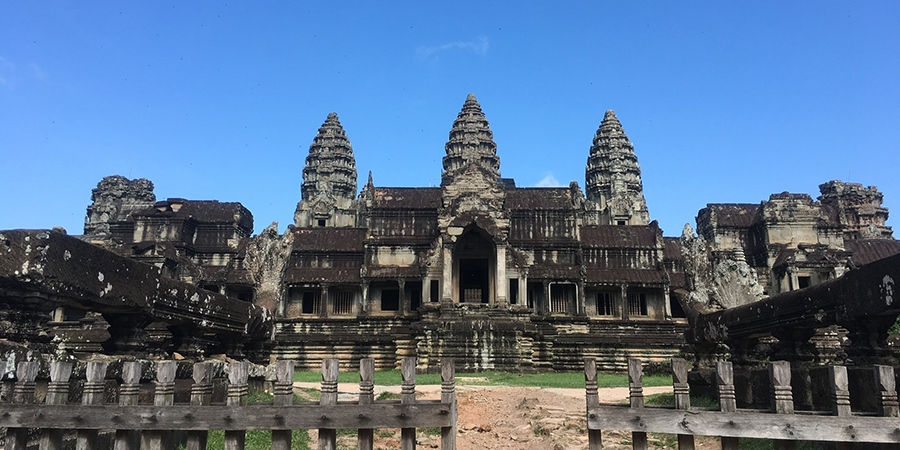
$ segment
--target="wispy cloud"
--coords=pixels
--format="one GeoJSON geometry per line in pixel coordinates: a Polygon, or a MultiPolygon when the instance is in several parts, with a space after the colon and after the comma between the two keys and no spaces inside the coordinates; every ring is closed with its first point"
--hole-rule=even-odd
{"type": "Polygon", "coordinates": [[[0,86],[11,87],[11,79],[16,67],[13,63],[4,58],[5,57],[0,56],[0,86]]]}
{"type": "Polygon", "coordinates": [[[43,80],[47,78],[47,74],[41,67],[34,63],[30,63],[29,66],[29,70],[31,71],[31,75],[36,79],[43,80]]]}
{"type": "Polygon", "coordinates": [[[416,49],[417,56],[422,59],[436,59],[439,53],[447,51],[456,50],[469,51],[481,56],[485,56],[489,48],[489,43],[488,39],[484,37],[480,37],[475,41],[459,41],[431,47],[421,46],[416,49]]]}
{"type": "Polygon", "coordinates": [[[558,180],[554,176],[551,171],[549,172],[537,183],[537,187],[560,187],[562,186],[558,180]]]}
{"type": "Polygon", "coordinates": [[[0,86],[9,89],[15,89],[16,85],[22,82],[30,79],[39,80],[46,80],[48,76],[47,72],[36,63],[31,63],[26,66],[21,66],[0,55],[0,86]]]}

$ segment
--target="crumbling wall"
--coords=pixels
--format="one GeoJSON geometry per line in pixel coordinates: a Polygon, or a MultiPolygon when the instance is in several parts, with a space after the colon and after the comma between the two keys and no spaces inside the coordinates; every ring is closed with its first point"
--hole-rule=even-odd
{"type": "Polygon", "coordinates": [[[275,311],[279,300],[284,297],[285,286],[283,282],[284,272],[291,253],[294,233],[288,232],[281,236],[278,231],[278,221],[271,224],[258,235],[251,240],[242,263],[243,268],[248,270],[256,288],[255,303],[266,308],[271,311],[275,311]]]}
{"type": "Polygon", "coordinates": [[[695,236],[691,226],[686,223],[681,239],[682,254],[688,290],[685,300],[685,311],[705,312],[738,306],[758,301],[763,297],[763,289],[758,280],[755,270],[748,265],[744,257],[743,249],[739,247],[731,251],[717,251],[710,246],[702,236],[695,236]]]}
{"type": "Polygon", "coordinates": [[[110,234],[110,221],[119,221],[124,219],[128,212],[136,208],[150,206],[156,201],[153,184],[150,180],[143,178],[132,180],[120,175],[105,176],[92,191],[92,204],[88,206],[85,220],[84,235],[90,238],[107,238],[110,234]]]}

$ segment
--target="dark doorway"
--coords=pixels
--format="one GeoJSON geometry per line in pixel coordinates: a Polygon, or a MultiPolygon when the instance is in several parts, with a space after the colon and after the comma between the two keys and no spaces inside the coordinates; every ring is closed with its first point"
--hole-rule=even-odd
{"type": "Polygon", "coordinates": [[[489,260],[486,258],[464,258],[460,260],[460,293],[463,302],[473,302],[488,303],[489,293],[489,260]]]}

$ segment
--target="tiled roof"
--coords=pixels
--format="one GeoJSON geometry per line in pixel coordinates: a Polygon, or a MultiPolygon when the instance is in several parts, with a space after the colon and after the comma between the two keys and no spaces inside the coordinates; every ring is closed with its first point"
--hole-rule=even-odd
{"type": "Polygon", "coordinates": [[[645,269],[607,269],[587,268],[586,281],[589,283],[601,283],[605,282],[612,283],[618,283],[625,282],[634,283],[657,284],[666,282],[666,276],[665,272],[661,270],[645,269]]]}
{"type": "Polygon", "coordinates": [[[863,239],[859,240],[849,240],[845,241],[845,248],[852,252],[852,259],[855,264],[860,265],[864,265],[900,253],[900,241],[892,239],[863,239]]]}
{"type": "Polygon", "coordinates": [[[199,201],[171,198],[164,201],[156,202],[154,205],[132,212],[133,216],[151,217],[155,216],[191,218],[202,223],[232,223],[237,222],[240,227],[253,230],[253,217],[251,212],[238,202],[199,201]]]}
{"type": "Polygon", "coordinates": [[[528,275],[528,279],[581,279],[581,266],[573,265],[537,265],[529,268],[528,275]]]}
{"type": "Polygon", "coordinates": [[[727,204],[708,204],[705,209],[715,214],[717,226],[722,227],[729,227],[748,228],[761,219],[760,212],[761,209],[759,204],[744,204],[731,203],[727,204]]]}
{"type": "Polygon", "coordinates": [[[361,280],[359,268],[290,268],[285,271],[284,283],[321,282],[357,283],[361,280]]]}
{"type": "Polygon", "coordinates": [[[442,203],[441,196],[441,189],[434,187],[420,187],[416,188],[394,187],[376,187],[374,190],[374,207],[382,209],[436,209],[440,207],[442,203]]]}
{"type": "Polygon", "coordinates": [[[506,192],[506,208],[510,210],[523,210],[530,209],[545,210],[549,209],[554,210],[570,210],[574,208],[571,198],[571,194],[570,189],[566,187],[558,188],[536,188],[522,188],[508,189],[506,192]]]}
{"type": "Polygon", "coordinates": [[[581,240],[584,246],[589,247],[612,248],[655,248],[658,228],[650,226],[631,226],[609,225],[603,225],[599,226],[581,226],[581,240]]]}
{"type": "Polygon", "coordinates": [[[293,250],[298,251],[322,251],[345,252],[361,252],[365,249],[363,243],[367,235],[366,229],[352,228],[294,228],[293,250]]]}

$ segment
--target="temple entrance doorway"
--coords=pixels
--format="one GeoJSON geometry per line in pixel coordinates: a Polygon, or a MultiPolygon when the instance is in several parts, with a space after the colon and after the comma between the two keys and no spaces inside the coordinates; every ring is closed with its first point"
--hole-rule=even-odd
{"type": "Polygon", "coordinates": [[[454,274],[456,289],[455,295],[459,302],[480,303],[490,303],[494,295],[494,280],[496,252],[493,243],[483,230],[473,226],[462,234],[457,242],[454,253],[454,274]]]}
{"type": "Polygon", "coordinates": [[[483,303],[488,303],[488,295],[490,287],[488,274],[489,268],[489,260],[486,258],[465,258],[460,260],[460,291],[462,295],[462,301],[466,302],[483,303]]]}

